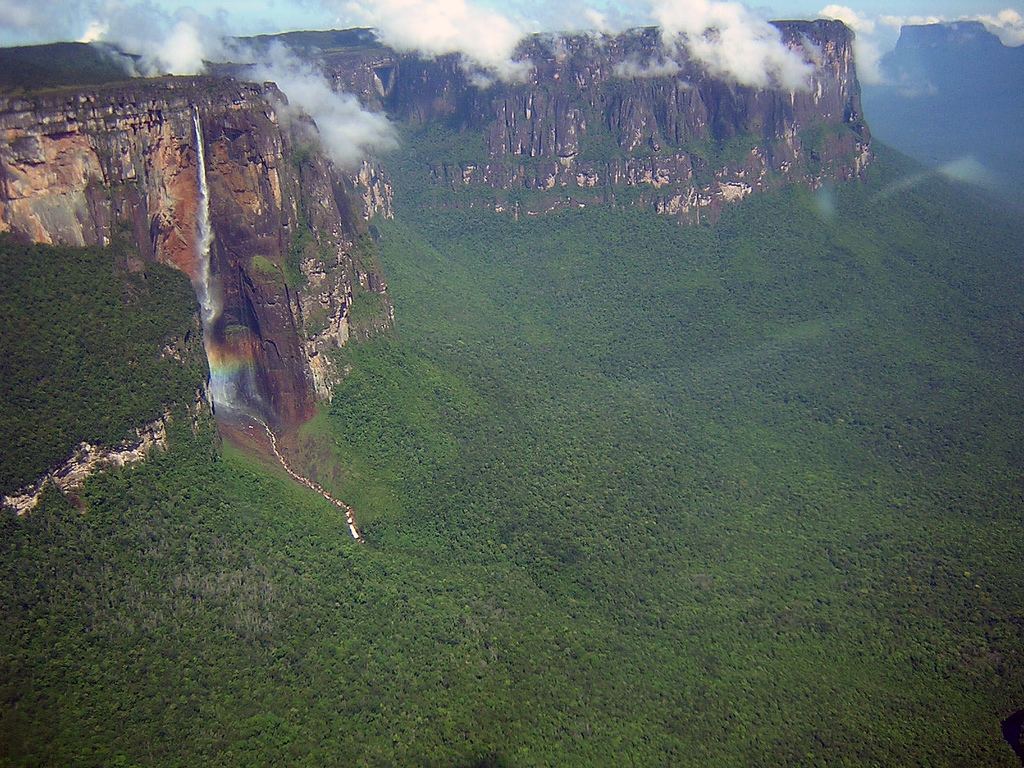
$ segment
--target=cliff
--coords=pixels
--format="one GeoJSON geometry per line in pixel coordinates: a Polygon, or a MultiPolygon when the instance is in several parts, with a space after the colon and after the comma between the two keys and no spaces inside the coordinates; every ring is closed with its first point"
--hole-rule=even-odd
{"type": "Polygon", "coordinates": [[[521,43],[518,57],[532,62],[532,74],[525,84],[487,82],[466,72],[457,55],[428,60],[364,43],[314,54],[338,83],[410,127],[416,140],[426,144],[422,167],[435,184],[454,190],[493,190],[460,199],[533,213],[567,205],[630,202],[691,221],[715,217],[725,203],[790,181],[816,185],[825,179],[857,178],[871,159],[869,131],[863,119],[850,30],[838,21],[776,22],[784,43],[813,66],[808,89],[796,91],[744,87],[716,78],[677,49],[667,53],[657,29],[637,29],[618,36],[534,36],[521,43]]]}
{"type": "Polygon", "coordinates": [[[90,476],[99,471],[116,467],[122,467],[145,460],[151,451],[167,449],[167,424],[172,417],[166,413],[163,417],[136,429],[135,437],[128,439],[112,448],[83,442],[78,445],[68,459],[59,466],[48,472],[36,482],[0,498],[0,504],[13,510],[18,514],[26,514],[34,509],[51,483],[62,493],[74,499],[90,476]]]}
{"type": "MultiPolygon", "coordinates": [[[[329,399],[337,376],[325,350],[389,326],[393,315],[366,222],[372,214],[391,215],[391,189],[381,165],[365,163],[353,173],[339,173],[308,139],[309,122],[280,107],[287,101],[273,84],[252,84],[223,77],[165,78],[0,98],[0,229],[40,242],[88,246],[128,238],[143,258],[172,264],[190,276],[204,309],[204,326],[214,405],[251,411],[272,425],[297,423],[310,415],[315,399],[329,399]]],[[[530,36],[517,54],[532,65],[525,83],[494,82],[468,71],[456,55],[429,59],[388,50],[363,31],[301,35],[300,55],[317,60],[339,89],[357,93],[365,106],[389,113],[410,139],[412,169],[428,189],[427,204],[488,207],[518,216],[593,204],[640,205],[687,222],[714,220],[726,204],[783,184],[855,178],[871,160],[870,134],[863,120],[850,31],[838,21],[777,22],[783,42],[807,61],[813,73],[805,90],[742,87],[712,76],[678,49],[667,50],[656,29],[637,29],[618,36],[530,36]],[[326,39],[334,46],[326,52],[315,46],[326,39]]],[[[221,64],[215,72],[245,74],[245,67],[221,64]]]]}
{"type": "Polygon", "coordinates": [[[339,174],[278,117],[284,97],[272,84],[259,85],[209,78],[168,78],[0,99],[0,229],[42,243],[89,245],[127,238],[144,258],[171,264],[187,274],[202,294],[204,280],[214,295],[216,314],[206,331],[208,355],[215,387],[219,376],[231,381],[237,407],[255,411],[271,423],[293,423],[309,416],[315,397],[328,398],[335,375],[323,351],[349,338],[351,304],[362,291],[376,293],[382,310],[371,322],[379,326],[391,322],[385,284],[373,260],[361,259],[356,246],[366,218],[375,211],[390,212],[390,187],[377,169],[367,165],[348,177],[339,174]],[[199,223],[205,203],[213,236],[207,252],[200,240],[199,223]],[[205,174],[209,198],[201,197],[201,169],[205,174]]]}

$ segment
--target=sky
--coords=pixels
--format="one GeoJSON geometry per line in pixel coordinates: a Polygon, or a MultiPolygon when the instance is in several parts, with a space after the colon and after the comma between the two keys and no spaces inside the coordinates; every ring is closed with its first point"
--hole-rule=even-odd
{"type": "MultiPolygon", "coordinates": [[[[283,29],[344,28],[358,23],[358,19],[330,6],[339,4],[321,3],[314,0],[223,0],[210,4],[219,6],[227,11],[234,27],[253,33],[278,31],[283,29]]],[[[952,18],[964,16],[993,15],[1007,7],[1007,3],[994,3],[981,0],[864,0],[846,4],[859,13],[878,16],[885,15],[904,17],[918,16],[927,17],[936,15],[952,18]]],[[[773,3],[758,2],[750,4],[769,18],[814,18],[826,3],[778,0],[773,3]]],[[[545,15],[543,9],[553,3],[534,0],[527,2],[486,2],[482,0],[478,4],[507,14],[519,12],[540,18],[545,15]]],[[[156,3],[169,11],[197,4],[172,0],[156,3]]],[[[625,4],[596,1],[588,5],[605,12],[614,7],[621,7],[625,4]]]]}
{"type": "MultiPolygon", "coordinates": [[[[512,56],[517,43],[528,33],[542,31],[617,31],[639,25],[659,25],[666,48],[683,49],[711,72],[744,85],[797,88],[806,83],[808,64],[782,45],[777,31],[765,21],[774,18],[839,18],[856,31],[855,52],[860,77],[866,84],[880,79],[879,58],[895,44],[901,24],[964,19],[979,19],[1007,45],[1024,45],[1024,19],[1019,8],[1003,4],[1022,0],[775,0],[753,0],[753,7],[738,0],[403,0],[214,0],[195,5],[179,0],[0,0],[0,45],[32,44],[59,40],[102,41],[143,56],[138,74],[201,72],[204,60],[224,60],[232,55],[229,37],[299,29],[337,29],[359,26],[376,28],[383,42],[396,49],[434,55],[459,52],[481,82],[496,78],[510,81],[523,77],[527,65],[512,56]]],[[[653,63],[634,62],[637,72],[653,63]]]]}
{"type": "Polygon", "coordinates": [[[384,115],[368,111],[352,95],[339,92],[315,63],[300,60],[279,42],[260,52],[236,37],[289,30],[373,27],[382,42],[398,51],[416,51],[425,56],[460,54],[461,65],[475,84],[484,86],[496,80],[515,82],[529,78],[533,66],[515,56],[519,42],[531,32],[615,32],[642,25],[657,25],[661,32],[661,51],[646,61],[626,59],[615,66],[618,77],[659,77],[679,72],[679,61],[696,62],[715,77],[749,87],[796,91],[810,88],[816,57],[813,47],[787,44],[769,18],[839,18],[855,31],[854,51],[861,82],[885,82],[878,61],[895,44],[901,24],[970,19],[980,21],[1007,45],[1024,45],[1024,18],[1016,7],[973,0],[837,0],[774,0],[775,5],[745,5],[739,0],[509,0],[213,0],[194,7],[179,0],[0,0],[0,46],[71,40],[107,43],[138,56],[117,58],[130,75],[201,74],[209,61],[258,62],[258,78],[277,82],[289,99],[280,116],[319,141],[338,167],[354,168],[366,155],[395,145],[395,130],[384,115]]]}
{"type": "MultiPolygon", "coordinates": [[[[140,3],[120,0],[0,0],[0,45],[37,43],[71,38],[79,15],[75,8],[104,5],[111,8],[148,5],[172,17],[194,9],[219,20],[231,34],[252,34],[297,29],[344,28],[359,25],[366,20],[354,7],[374,4],[333,0],[215,0],[211,2],[189,2],[183,0],[144,0],[140,3]]],[[[552,3],[548,0],[470,0],[470,4],[547,28],[561,20],[571,26],[578,25],[588,7],[611,17],[617,9],[630,9],[624,16],[633,16],[638,23],[650,23],[649,3],[641,0],[611,3],[601,0],[585,3],[575,1],[552,3]],[[552,6],[563,8],[564,12],[553,11],[552,6]]],[[[986,15],[994,16],[1009,6],[1004,2],[987,2],[983,0],[848,0],[841,4],[864,16],[925,17],[938,16],[951,19],[986,15]]],[[[827,3],[804,0],[777,0],[749,4],[758,15],[768,18],[815,18],[827,3]]],[[[87,19],[78,31],[78,38],[86,31],[87,19]]],[[[416,5],[411,1],[391,5],[416,5]]],[[[708,3],[684,2],[682,6],[708,3]]]]}

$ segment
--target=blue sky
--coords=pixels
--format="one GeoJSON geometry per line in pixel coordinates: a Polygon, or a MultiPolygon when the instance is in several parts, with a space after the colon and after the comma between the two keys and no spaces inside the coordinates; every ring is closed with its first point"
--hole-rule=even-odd
{"type": "MultiPolygon", "coordinates": [[[[328,3],[322,3],[315,0],[222,0],[215,4],[224,9],[230,18],[232,28],[244,32],[271,31],[288,28],[322,28],[357,25],[359,20],[346,18],[345,14],[327,10],[328,3]]],[[[986,2],[982,0],[844,0],[840,4],[869,15],[920,16],[938,15],[952,18],[995,13],[1004,8],[1014,6],[1012,2],[986,2]]],[[[771,18],[813,18],[822,7],[829,4],[827,0],[816,2],[781,0],[773,3],[755,2],[747,3],[771,18]]],[[[527,2],[499,2],[478,0],[477,5],[488,6],[505,13],[533,15],[551,3],[534,0],[527,2]]],[[[188,6],[206,9],[213,5],[191,3],[178,0],[160,0],[157,4],[169,11],[188,6]]],[[[622,7],[622,3],[609,3],[596,1],[587,4],[600,9],[622,7]]],[[[333,6],[340,7],[345,3],[339,2],[333,6]]]]}
{"type": "MultiPolygon", "coordinates": [[[[164,13],[163,25],[188,8],[219,19],[218,32],[239,35],[298,29],[340,28],[365,25],[374,8],[395,7],[394,0],[215,0],[206,2],[179,0],[0,0],[0,44],[32,43],[81,37],[89,19],[95,19],[100,8],[107,14],[117,11],[132,20],[125,23],[137,29],[151,26],[141,20],[140,7],[164,13]],[[363,5],[364,13],[362,19],[352,5],[363,5]]],[[[884,16],[938,15],[949,18],[995,14],[1006,8],[1024,9],[1024,0],[789,0],[750,0],[749,4],[760,14],[769,18],[815,18],[822,7],[832,3],[848,7],[868,20],[884,16]]],[[[650,7],[654,2],[669,3],[673,0],[554,0],[424,0],[449,6],[463,3],[485,7],[514,19],[519,27],[552,29],[580,23],[586,9],[591,8],[605,12],[612,20],[651,23],[650,7]]],[[[895,39],[895,28],[878,23],[874,32],[881,47],[888,47],[895,39]]],[[[700,4],[701,0],[678,0],[679,5],[700,4]]]]}

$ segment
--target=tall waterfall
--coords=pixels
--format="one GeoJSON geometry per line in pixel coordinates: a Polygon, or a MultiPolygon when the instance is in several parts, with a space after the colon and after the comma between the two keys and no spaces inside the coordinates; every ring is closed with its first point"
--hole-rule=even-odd
{"type": "Polygon", "coordinates": [[[208,398],[215,411],[225,416],[229,412],[242,413],[263,412],[263,401],[257,385],[253,361],[251,331],[237,323],[225,327],[221,287],[214,275],[211,266],[211,255],[214,236],[211,222],[210,199],[206,170],[204,137],[198,109],[193,109],[193,118],[197,151],[197,175],[198,187],[196,256],[198,268],[195,273],[194,286],[199,303],[204,337],[204,345],[210,372],[208,398]]]}
{"type": "Polygon", "coordinates": [[[193,109],[193,117],[197,155],[198,194],[197,209],[197,238],[196,243],[198,268],[194,282],[196,294],[199,301],[204,340],[204,346],[210,371],[208,397],[213,408],[222,407],[230,409],[232,405],[230,375],[224,372],[222,363],[224,355],[215,340],[215,324],[221,314],[221,305],[219,292],[213,281],[211,269],[211,248],[214,238],[211,224],[209,192],[206,171],[204,139],[198,109],[193,109]]]}
{"type": "Polygon", "coordinates": [[[198,110],[193,110],[193,117],[197,150],[197,165],[199,194],[197,216],[197,259],[199,268],[196,280],[196,290],[200,305],[204,332],[207,332],[220,313],[219,297],[212,284],[210,261],[210,253],[213,240],[213,233],[210,220],[209,190],[206,173],[204,140],[198,110]]]}

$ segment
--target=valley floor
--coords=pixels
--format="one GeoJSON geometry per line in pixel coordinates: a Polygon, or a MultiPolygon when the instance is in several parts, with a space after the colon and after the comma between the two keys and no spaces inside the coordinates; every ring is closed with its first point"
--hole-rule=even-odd
{"type": "Polygon", "coordinates": [[[900,187],[916,170],[884,150],[869,182],[818,191],[790,190],[745,201],[713,228],[687,228],[635,211],[586,210],[526,221],[467,211],[417,211],[415,193],[399,175],[397,220],[375,223],[399,322],[393,335],[347,347],[339,362],[352,368],[331,404],[284,447],[296,470],[357,510],[365,547],[352,540],[344,506],[337,506],[231,444],[177,423],[169,450],[137,468],[98,476],[85,490],[83,515],[52,493],[34,515],[2,518],[0,538],[0,765],[395,765],[462,766],[617,765],[1016,765],[999,723],[1021,707],[1024,687],[1024,449],[1022,224],[938,179],[900,187]]]}

